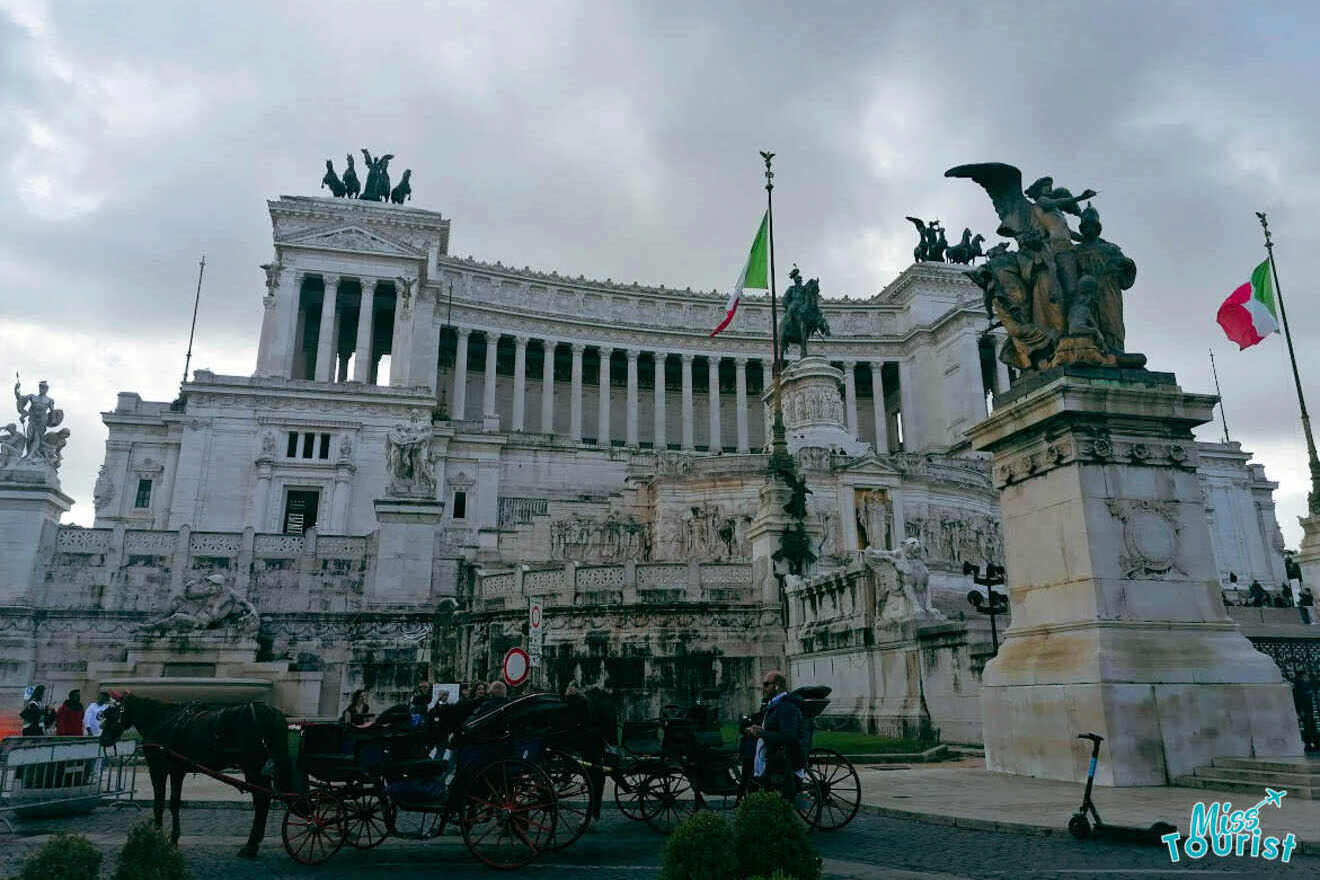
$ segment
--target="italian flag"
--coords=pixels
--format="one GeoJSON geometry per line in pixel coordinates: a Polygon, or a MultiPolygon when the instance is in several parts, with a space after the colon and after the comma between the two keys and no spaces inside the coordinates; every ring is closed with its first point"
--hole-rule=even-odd
{"type": "Polygon", "coordinates": [[[743,289],[757,289],[768,290],[767,269],[767,234],[768,212],[763,217],[751,247],[748,258],[729,294],[726,306],[726,314],[717,327],[710,334],[711,338],[723,331],[733,321],[743,289]]]}
{"type": "Polygon", "coordinates": [[[1271,333],[1278,332],[1279,326],[1275,294],[1270,271],[1270,263],[1268,259],[1259,264],[1253,271],[1249,282],[1243,284],[1233,291],[1218,309],[1217,321],[1230,339],[1244,349],[1260,342],[1271,333]]]}

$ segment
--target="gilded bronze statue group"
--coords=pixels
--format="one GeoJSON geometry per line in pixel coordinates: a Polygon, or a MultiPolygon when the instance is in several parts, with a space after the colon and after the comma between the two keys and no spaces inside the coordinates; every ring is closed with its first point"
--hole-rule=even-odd
{"type": "Polygon", "coordinates": [[[360,182],[356,172],[354,156],[350,153],[346,154],[346,167],[341,177],[335,172],[331,158],[325,161],[326,171],[320,187],[329,189],[334,197],[376,201],[390,201],[399,206],[411,198],[411,169],[405,169],[400,183],[391,190],[388,166],[394,154],[387,154],[373,158],[367,148],[361,148],[367,172],[365,186],[360,182]]]}
{"type": "Polygon", "coordinates": [[[979,234],[973,235],[969,227],[965,227],[958,243],[949,246],[945,230],[938,219],[925,222],[916,217],[908,216],[907,219],[916,226],[919,238],[913,253],[915,262],[946,262],[966,265],[983,256],[982,245],[986,237],[979,234]]]}
{"type": "Polygon", "coordinates": [[[997,233],[1015,241],[1018,250],[1010,251],[1006,245],[993,247],[983,264],[965,272],[983,291],[987,314],[1008,333],[998,358],[1008,365],[1021,370],[1039,370],[1068,365],[1142,367],[1146,357],[1125,352],[1122,295],[1135,282],[1136,264],[1116,245],[1100,237],[1102,229],[1098,210],[1089,202],[1098,194],[1090,188],[1074,196],[1067,188],[1055,187],[1051,177],[1041,177],[1024,190],[1020,170],[1002,162],[960,165],[947,171],[944,176],[970,179],[981,185],[991,198],[1001,222],[997,233]],[[1068,216],[1079,219],[1076,232],[1069,226],[1068,216]]]}

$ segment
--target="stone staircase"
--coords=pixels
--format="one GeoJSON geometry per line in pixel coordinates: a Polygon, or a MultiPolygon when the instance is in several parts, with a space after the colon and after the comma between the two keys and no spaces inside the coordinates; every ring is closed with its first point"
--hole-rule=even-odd
{"type": "Polygon", "coordinates": [[[1320,756],[1297,758],[1214,758],[1210,765],[1196,768],[1191,775],[1180,776],[1175,779],[1175,785],[1184,787],[1261,793],[1266,786],[1277,789],[1286,789],[1289,797],[1311,800],[1320,800],[1320,756]]]}

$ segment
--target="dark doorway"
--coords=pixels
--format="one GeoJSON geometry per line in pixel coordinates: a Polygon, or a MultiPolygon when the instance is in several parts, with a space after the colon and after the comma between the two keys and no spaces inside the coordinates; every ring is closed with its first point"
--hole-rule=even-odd
{"type": "Polygon", "coordinates": [[[297,490],[289,489],[287,493],[284,521],[283,532],[287,534],[301,535],[307,529],[316,525],[319,502],[319,492],[314,490],[297,490]]]}

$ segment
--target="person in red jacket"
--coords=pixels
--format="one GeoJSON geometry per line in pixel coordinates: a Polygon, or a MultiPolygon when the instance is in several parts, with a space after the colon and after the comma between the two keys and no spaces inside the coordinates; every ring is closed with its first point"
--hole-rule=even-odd
{"type": "Polygon", "coordinates": [[[83,736],[83,724],[84,708],[81,703],[79,690],[71,690],[68,699],[61,704],[56,713],[56,726],[55,735],[60,736],[83,736]]]}

